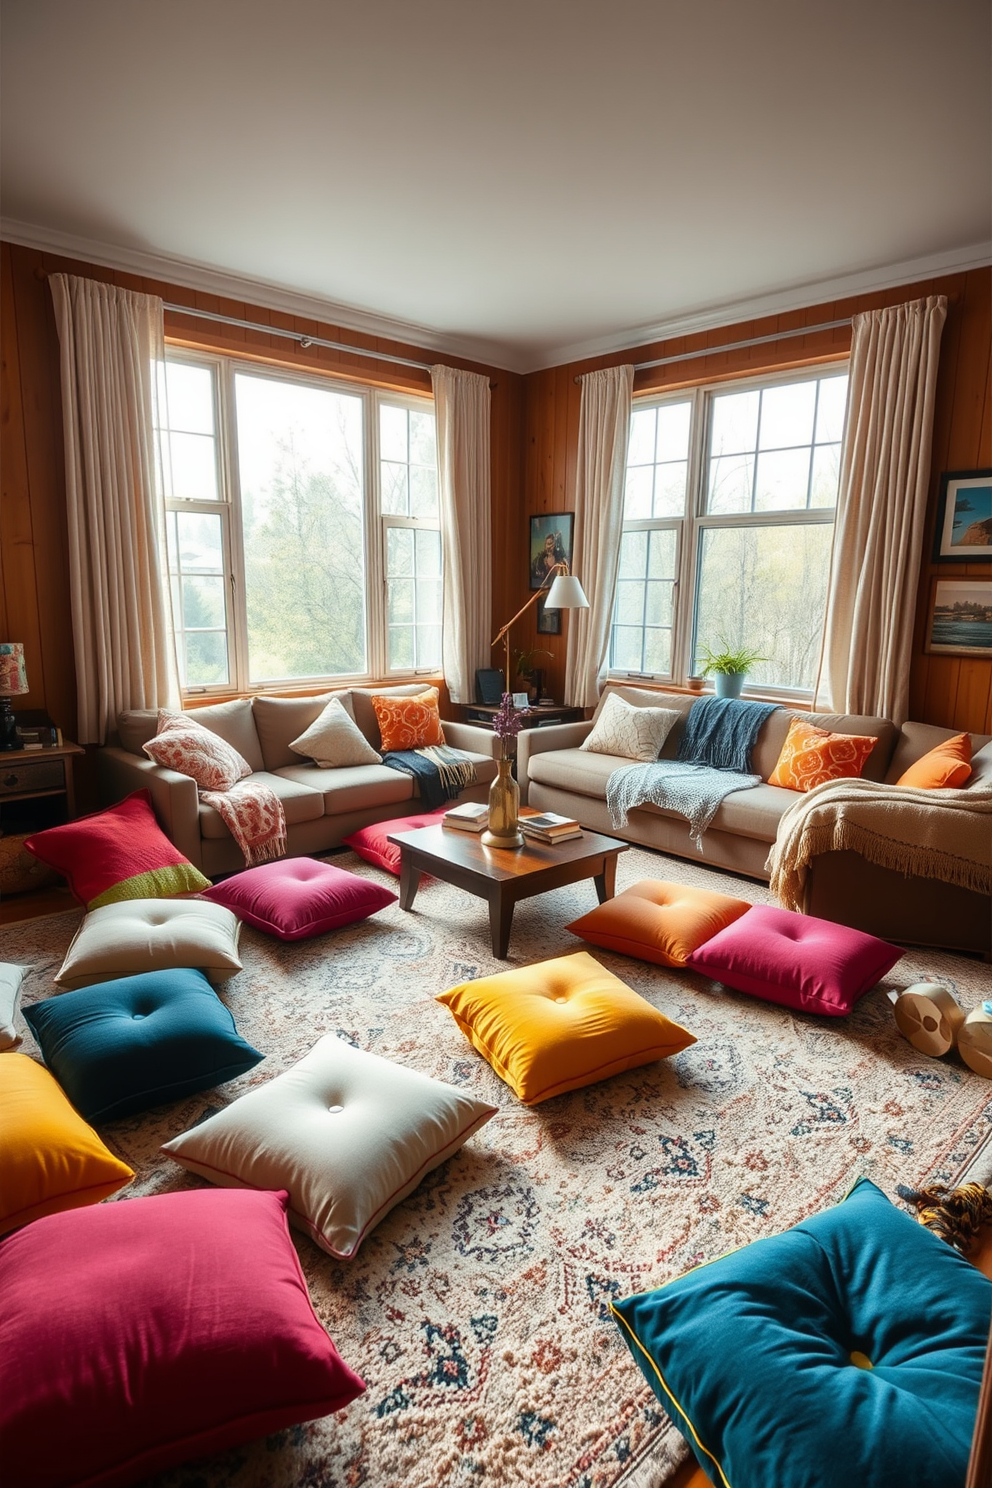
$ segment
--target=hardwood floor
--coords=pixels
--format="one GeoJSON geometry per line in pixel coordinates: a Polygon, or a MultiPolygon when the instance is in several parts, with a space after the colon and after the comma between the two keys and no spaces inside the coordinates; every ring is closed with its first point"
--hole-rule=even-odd
{"type": "Polygon", "coordinates": [[[0,898],[0,927],[25,920],[62,912],[78,907],[76,901],[66,887],[55,887],[47,889],[0,898]]]}

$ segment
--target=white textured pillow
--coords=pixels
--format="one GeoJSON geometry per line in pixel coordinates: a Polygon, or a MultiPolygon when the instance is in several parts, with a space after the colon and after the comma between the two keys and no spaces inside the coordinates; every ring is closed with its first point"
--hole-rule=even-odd
{"type": "Polygon", "coordinates": [[[227,792],[239,781],[252,773],[251,766],[237,750],[218,735],[194,721],[187,715],[160,710],[158,718],[158,734],[142,746],[145,753],[155,762],[192,778],[200,789],[227,792]]]}
{"type": "Polygon", "coordinates": [[[20,1037],[14,1025],[14,1018],[19,1007],[21,985],[25,970],[22,966],[11,963],[0,963],[0,1051],[12,1048],[20,1042],[20,1037]]]}
{"type": "Polygon", "coordinates": [[[329,768],[381,763],[381,757],[367,740],[339,699],[333,698],[309,728],[288,746],[295,752],[311,759],[321,768],[329,768]]]}
{"type": "Polygon", "coordinates": [[[106,980],[163,969],[193,968],[202,970],[213,984],[224,982],[243,968],[237,952],[241,923],[229,909],[205,900],[136,899],[107,904],[87,914],[71,943],[64,962],[54,980],[63,989],[72,990],[106,980]]]}
{"type": "Polygon", "coordinates": [[[682,716],[680,712],[666,709],[632,706],[614,694],[610,694],[592,731],[579,748],[587,751],[623,757],[641,762],[650,762],[657,759],[669,733],[682,716]]]}
{"type": "Polygon", "coordinates": [[[341,1259],[353,1258],[366,1234],[432,1170],[452,1154],[496,1112],[497,1108],[418,1072],[357,1049],[333,1035],[327,1035],[295,1066],[164,1145],[162,1149],[188,1170],[222,1186],[289,1190],[289,1219],[331,1255],[341,1259]]]}

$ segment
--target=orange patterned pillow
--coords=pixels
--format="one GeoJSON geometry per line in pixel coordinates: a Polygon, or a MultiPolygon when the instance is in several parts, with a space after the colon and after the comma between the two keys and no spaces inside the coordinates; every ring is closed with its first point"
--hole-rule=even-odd
{"type": "Polygon", "coordinates": [[[400,697],[373,694],[371,699],[381,734],[383,752],[416,749],[445,743],[438,707],[439,694],[437,688],[431,688],[416,696],[400,697]]]}
{"type": "Polygon", "coordinates": [[[877,741],[877,737],[831,733],[796,717],[791,724],[779,758],[767,783],[805,793],[820,784],[833,779],[860,777],[868,757],[877,741]]]}
{"type": "Polygon", "coordinates": [[[967,733],[962,733],[943,742],[916,761],[900,777],[896,785],[927,789],[953,788],[964,785],[972,773],[970,737],[967,733]]]}

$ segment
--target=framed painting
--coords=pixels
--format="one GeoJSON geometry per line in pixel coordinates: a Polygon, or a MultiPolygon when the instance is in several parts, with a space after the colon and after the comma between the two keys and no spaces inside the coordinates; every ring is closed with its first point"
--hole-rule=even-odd
{"type": "Polygon", "coordinates": [[[927,653],[979,658],[992,656],[992,579],[952,579],[934,578],[932,582],[925,647],[927,653]]]}
{"type": "Polygon", "coordinates": [[[537,633],[548,635],[560,635],[562,623],[560,609],[547,610],[543,598],[537,600],[537,633]]]}
{"type": "Polygon", "coordinates": [[[942,475],[938,507],[933,556],[935,561],[981,562],[992,558],[992,469],[967,472],[947,472],[942,475]]]}
{"type": "Polygon", "coordinates": [[[539,590],[548,578],[557,563],[565,562],[571,569],[574,513],[556,513],[530,517],[530,590],[539,590]]]}

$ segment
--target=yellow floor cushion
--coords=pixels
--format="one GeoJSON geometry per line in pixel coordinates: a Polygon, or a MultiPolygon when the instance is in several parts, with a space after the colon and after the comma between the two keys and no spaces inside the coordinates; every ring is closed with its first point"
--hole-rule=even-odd
{"type": "Polygon", "coordinates": [[[575,935],[593,944],[653,963],[681,967],[696,949],[744,914],[751,907],[748,902],[711,891],[672,882],[647,879],[638,882],[614,898],[608,900],[566,927],[575,935]]]}

